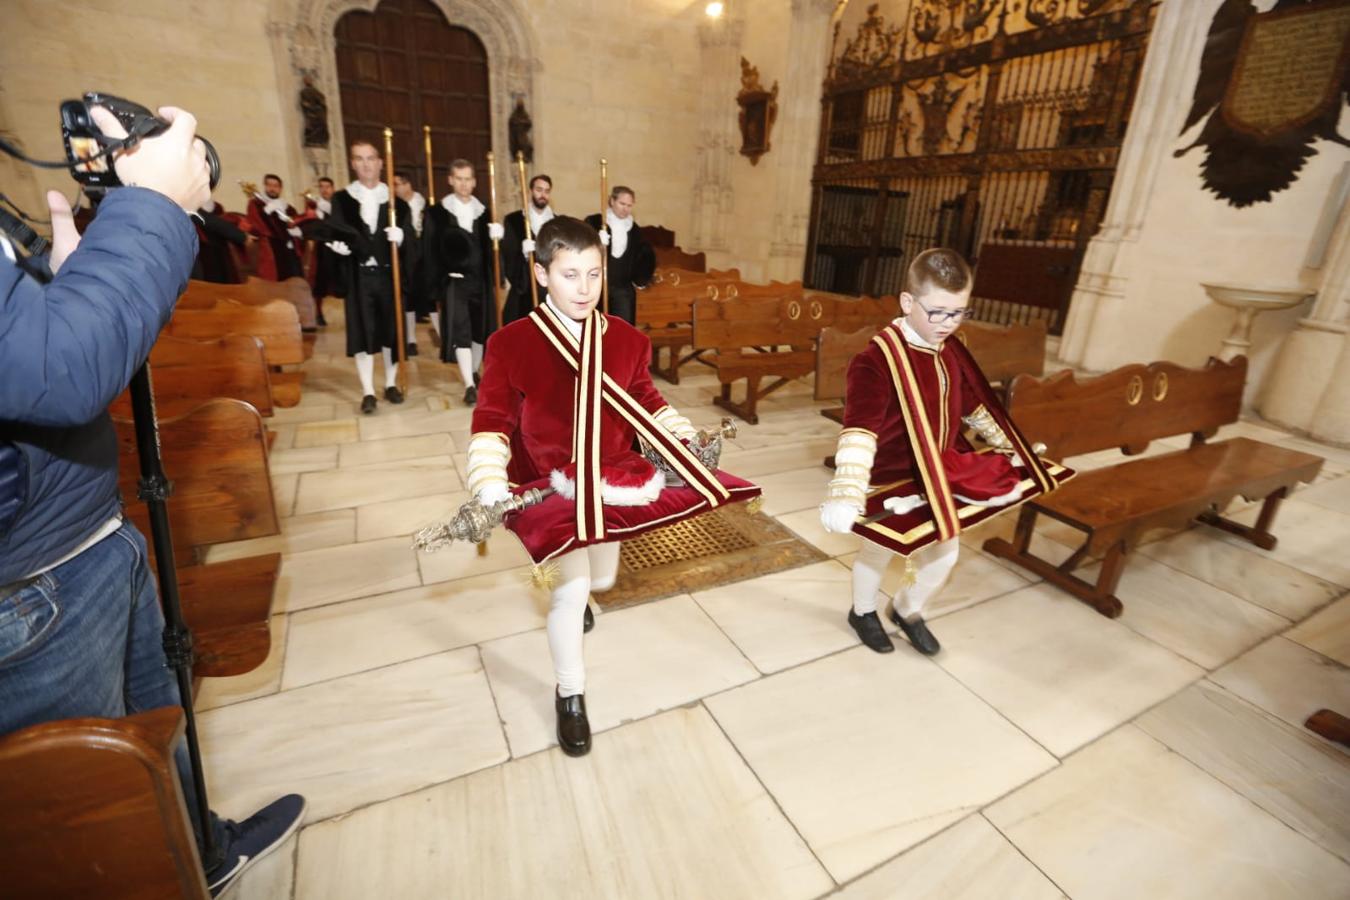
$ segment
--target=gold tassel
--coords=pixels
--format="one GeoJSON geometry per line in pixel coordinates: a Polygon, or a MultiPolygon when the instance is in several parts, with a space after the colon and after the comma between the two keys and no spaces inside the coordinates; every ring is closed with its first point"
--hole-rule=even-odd
{"type": "Polygon", "coordinates": [[[476,552],[479,557],[485,557],[488,553],[488,545],[487,541],[481,541],[476,546],[476,552]]]}
{"type": "Polygon", "coordinates": [[[560,576],[560,564],[555,560],[549,560],[541,564],[533,564],[531,568],[531,583],[535,588],[551,591],[558,583],[560,576]]]}
{"type": "Polygon", "coordinates": [[[757,515],[762,510],[763,504],[763,500],[762,495],[758,495],[747,502],[746,507],[748,514],[753,515],[757,515]]]}
{"type": "Polygon", "coordinates": [[[912,586],[916,583],[917,577],[917,570],[911,557],[905,557],[905,568],[901,578],[901,585],[907,588],[912,586]]]}

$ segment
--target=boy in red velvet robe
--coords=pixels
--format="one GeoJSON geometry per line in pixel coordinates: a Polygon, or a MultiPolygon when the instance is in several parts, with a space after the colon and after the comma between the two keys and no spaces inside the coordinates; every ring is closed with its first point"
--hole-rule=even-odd
{"type": "Polygon", "coordinates": [[[621,319],[596,310],[602,288],[602,244],[595,229],[571,217],[556,217],[543,226],[536,239],[534,276],[548,293],[538,308],[494,333],[487,345],[468,451],[467,488],[486,506],[532,488],[552,488],[555,493],[505,520],[537,564],[557,565],[546,629],[557,681],[555,697],[559,744],[568,756],[588,753],[591,741],[584,696],[585,676],[582,648],[590,592],[612,588],[617,572],[620,541],[728,503],[757,497],[759,488],[725,473],[707,468],[685,443],[697,434],[689,421],[665,402],[649,378],[651,343],[645,335],[621,319]],[[632,448],[640,436],[662,462],[662,468],[632,448]]]}
{"type": "Polygon", "coordinates": [[[902,316],[881,330],[848,367],[844,424],[835,454],[836,472],[821,508],[822,525],[833,533],[857,532],[865,539],[852,568],[853,605],[847,619],[863,643],[878,653],[895,649],[877,615],[877,596],[887,567],[894,555],[906,556],[906,573],[889,615],[920,653],[935,655],[941,647],[923,620],[923,609],[942,587],[957,562],[960,531],[1055,487],[1073,474],[1061,466],[1040,460],[1011,421],[965,345],[951,338],[967,314],[973,279],[966,261],[955,251],[939,247],[919,254],[910,265],[899,301],[902,316]],[[989,446],[977,450],[962,433],[964,423],[989,446]]]}

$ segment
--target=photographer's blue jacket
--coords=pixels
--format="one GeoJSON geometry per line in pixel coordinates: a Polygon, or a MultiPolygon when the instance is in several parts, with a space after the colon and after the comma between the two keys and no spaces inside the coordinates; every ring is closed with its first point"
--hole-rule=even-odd
{"type": "Polygon", "coordinates": [[[167,197],[142,187],[111,190],[80,242],[49,284],[42,285],[0,254],[0,586],[47,567],[79,546],[119,510],[117,440],[105,408],[119,395],[146,357],[187,283],[197,249],[197,234],[188,216],[167,197]]]}

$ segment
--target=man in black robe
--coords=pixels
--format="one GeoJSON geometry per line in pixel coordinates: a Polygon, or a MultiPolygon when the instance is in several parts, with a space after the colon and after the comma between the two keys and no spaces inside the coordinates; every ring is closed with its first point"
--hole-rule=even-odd
{"type": "MultiPolygon", "coordinates": [[[[636,196],[631,188],[620,185],[611,190],[605,220],[607,231],[601,231],[602,240],[608,245],[607,275],[609,314],[617,316],[633,324],[635,319],[637,289],[648,284],[655,272],[656,262],[654,251],[642,236],[632,214],[636,196]]],[[[596,214],[587,217],[586,222],[596,229],[601,230],[601,217],[596,214]]]]}
{"type": "MultiPolygon", "coordinates": [[[[534,240],[526,238],[524,224],[525,210],[508,213],[502,222],[505,234],[500,246],[502,273],[509,285],[503,313],[503,325],[528,315],[533,307],[532,276],[529,270],[529,259],[534,249],[534,240]]],[[[530,235],[535,236],[546,222],[554,218],[555,214],[550,205],[552,182],[548,175],[540,174],[534,176],[529,182],[530,200],[528,211],[530,218],[530,235]]]]}

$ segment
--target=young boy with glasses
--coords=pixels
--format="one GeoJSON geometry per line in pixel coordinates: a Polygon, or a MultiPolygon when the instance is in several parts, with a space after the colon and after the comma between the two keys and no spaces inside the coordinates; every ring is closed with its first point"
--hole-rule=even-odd
{"type": "Polygon", "coordinates": [[[941,647],[923,620],[923,609],[945,583],[957,561],[960,531],[1057,486],[1072,473],[1037,457],[1010,419],[971,355],[959,340],[949,340],[967,316],[973,280],[968,263],[954,250],[935,247],[918,254],[909,267],[899,302],[902,315],[880,331],[848,367],[844,424],[835,454],[836,472],[820,508],[823,527],[833,533],[855,532],[865,539],[852,568],[853,604],[847,619],[864,645],[881,654],[895,649],[877,614],[877,597],[887,566],[896,554],[906,557],[906,574],[893,600],[891,618],[921,654],[934,655],[941,647]],[[977,449],[962,433],[964,423],[988,445],[977,449]]]}

